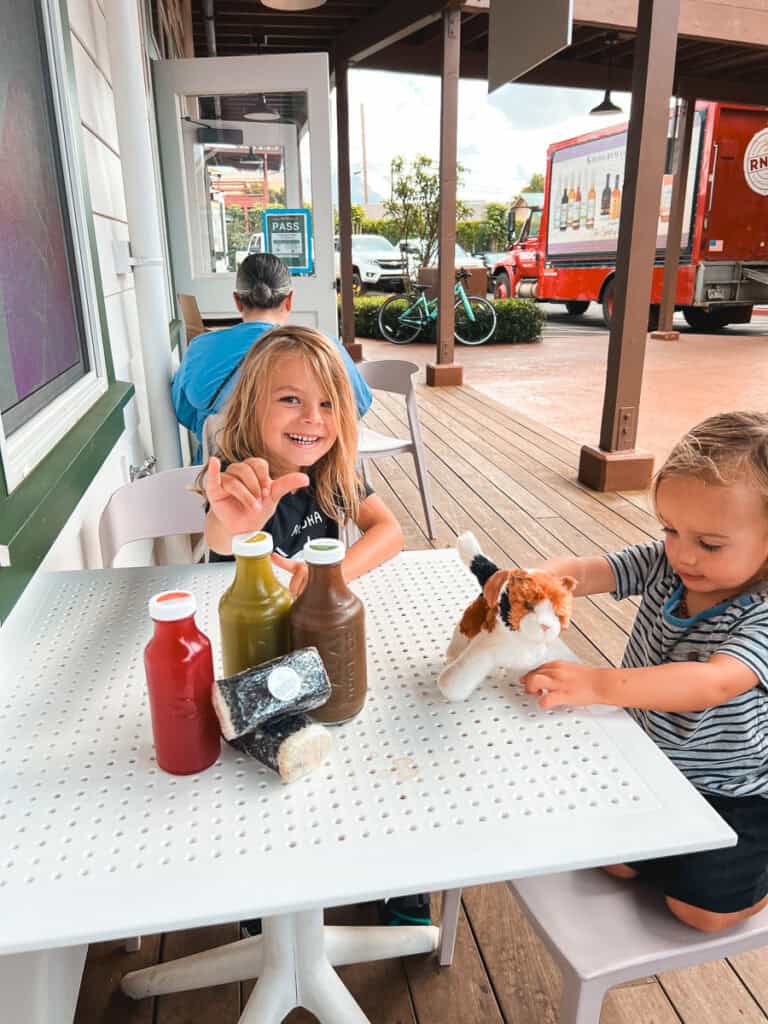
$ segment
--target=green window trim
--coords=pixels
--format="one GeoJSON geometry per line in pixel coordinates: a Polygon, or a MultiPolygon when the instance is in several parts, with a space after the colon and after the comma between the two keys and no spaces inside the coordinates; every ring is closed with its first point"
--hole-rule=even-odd
{"type": "Polygon", "coordinates": [[[125,429],[123,409],[134,393],[133,384],[113,382],[108,389],[53,450],[10,495],[0,494],[0,545],[6,547],[11,566],[0,568],[0,623],[4,620],[61,532],[66,523],[125,429]]]}
{"type": "Polygon", "coordinates": [[[115,380],[86,164],[82,145],[79,106],[66,0],[54,0],[59,6],[66,73],[65,86],[68,92],[73,122],[73,141],[79,172],[78,176],[87,218],[87,230],[104,354],[107,390],[20,484],[9,494],[0,460],[0,548],[4,549],[0,561],[0,623],[5,619],[50,549],[125,429],[123,409],[134,393],[134,385],[115,380]]]}

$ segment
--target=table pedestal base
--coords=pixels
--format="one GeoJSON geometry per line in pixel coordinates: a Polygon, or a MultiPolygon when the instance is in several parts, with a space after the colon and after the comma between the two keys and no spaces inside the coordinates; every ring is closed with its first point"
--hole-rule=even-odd
{"type": "Polygon", "coordinates": [[[301,1006],[313,1013],[322,1024],[368,1024],[368,1020],[332,967],[437,950],[440,932],[436,926],[361,927],[343,926],[324,926],[322,909],[262,919],[262,936],[246,939],[171,962],[127,974],[122,981],[123,992],[135,999],[228,983],[258,977],[258,981],[240,1019],[240,1024],[279,1024],[293,1008],[301,1006]]]}

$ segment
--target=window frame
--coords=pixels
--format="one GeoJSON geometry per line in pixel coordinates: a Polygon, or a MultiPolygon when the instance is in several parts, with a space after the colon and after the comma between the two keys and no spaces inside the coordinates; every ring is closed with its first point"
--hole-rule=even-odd
{"type": "Polygon", "coordinates": [[[7,435],[0,414],[0,454],[7,493],[11,494],[95,404],[108,389],[111,371],[105,352],[105,340],[102,328],[101,304],[91,240],[91,216],[86,204],[85,169],[80,160],[79,113],[73,98],[69,53],[69,26],[64,22],[58,0],[40,0],[39,7],[45,44],[43,54],[47,60],[48,86],[53,105],[54,139],[58,152],[57,174],[66,204],[65,230],[74,255],[74,284],[78,290],[86,354],[90,367],[86,373],[27,421],[7,435]]]}

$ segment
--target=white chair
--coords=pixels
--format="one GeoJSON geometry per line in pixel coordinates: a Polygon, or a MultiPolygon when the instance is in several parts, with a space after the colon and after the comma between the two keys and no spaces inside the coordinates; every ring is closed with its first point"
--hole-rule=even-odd
{"type": "MultiPolygon", "coordinates": [[[[619,880],[600,870],[583,870],[529,878],[509,883],[536,931],[561,970],[564,985],[558,1024],[598,1024],[604,995],[611,987],[629,980],[709,962],[768,945],[768,914],[764,911],[733,928],[717,933],[698,932],[677,920],[667,908],[658,890],[642,882],[619,880]]],[[[455,896],[461,890],[453,890],[450,905],[444,905],[440,957],[441,964],[450,964],[460,901],[455,896]]]]}
{"type": "Polygon", "coordinates": [[[211,414],[204,419],[202,434],[201,457],[202,465],[206,465],[209,457],[217,452],[218,448],[217,440],[218,435],[224,424],[225,418],[224,411],[211,414]]]}
{"type": "Polygon", "coordinates": [[[409,453],[413,456],[429,537],[434,538],[433,512],[424,447],[421,436],[413,377],[420,369],[415,363],[399,360],[382,360],[359,363],[357,367],[361,375],[372,389],[399,394],[405,398],[410,434],[409,440],[381,434],[366,427],[361,423],[359,431],[359,454],[364,468],[366,459],[374,459],[409,453]]]}
{"type": "Polygon", "coordinates": [[[191,490],[202,467],[191,466],[185,468],[169,470],[142,478],[121,487],[112,494],[101,516],[99,524],[99,537],[104,568],[112,567],[116,554],[124,545],[134,541],[188,534],[202,534],[204,529],[204,498],[191,490]]]}

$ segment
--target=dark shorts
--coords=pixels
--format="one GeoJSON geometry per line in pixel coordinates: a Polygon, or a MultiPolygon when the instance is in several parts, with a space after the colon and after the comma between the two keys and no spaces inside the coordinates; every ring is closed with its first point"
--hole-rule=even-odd
{"type": "Polygon", "coordinates": [[[768,799],[761,797],[728,798],[701,794],[738,835],[738,844],[734,847],[628,863],[643,879],[660,886],[665,895],[690,905],[715,913],[729,913],[744,910],[756,904],[768,894],[768,799]]]}

